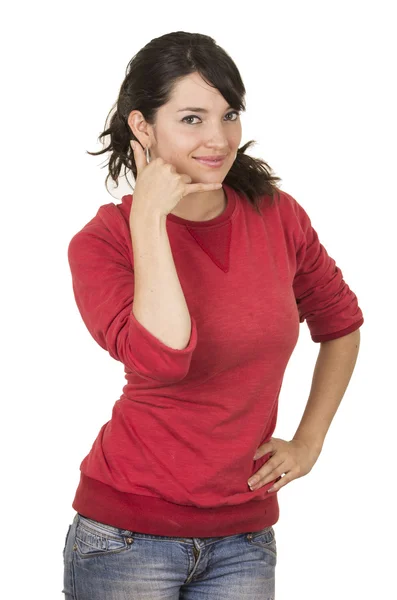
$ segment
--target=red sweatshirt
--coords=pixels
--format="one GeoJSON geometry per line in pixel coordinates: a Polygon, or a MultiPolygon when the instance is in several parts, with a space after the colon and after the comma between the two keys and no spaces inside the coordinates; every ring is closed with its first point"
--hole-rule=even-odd
{"type": "Polygon", "coordinates": [[[347,335],[363,325],[363,316],[356,297],[343,278],[343,274],[321,244],[305,210],[292,196],[280,190],[281,200],[270,207],[267,197],[262,205],[262,216],[256,213],[245,197],[224,183],[228,202],[225,211],[213,220],[194,222],[169,214],[166,225],[176,269],[190,311],[192,327],[190,341],[184,350],[170,348],[149,332],[132,314],[134,291],[134,262],[129,223],[132,195],[125,195],[119,204],[109,203],[100,207],[96,215],[69,241],[68,254],[75,299],[84,323],[95,341],[124,367],[126,381],[119,400],[114,403],[111,419],[101,427],[89,453],[80,464],[80,481],[72,506],[76,511],[89,518],[131,531],[165,536],[210,537],[232,535],[273,525],[279,518],[277,492],[267,493],[273,481],[252,492],[246,482],[270,457],[269,453],[254,462],[254,451],[272,436],[276,425],[278,400],[284,373],[299,336],[300,323],[306,320],[313,342],[322,342],[347,335]]]}

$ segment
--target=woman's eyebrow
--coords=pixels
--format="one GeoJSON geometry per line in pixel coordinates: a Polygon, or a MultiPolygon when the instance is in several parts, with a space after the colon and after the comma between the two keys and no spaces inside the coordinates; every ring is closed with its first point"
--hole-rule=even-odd
{"type": "MultiPolygon", "coordinates": [[[[189,111],[187,110],[197,112],[207,113],[209,112],[207,109],[198,107],[186,107],[181,109],[180,109],[176,112],[189,111]]],[[[224,110],[229,110],[227,109],[231,108],[233,107],[229,106],[224,110]]]]}

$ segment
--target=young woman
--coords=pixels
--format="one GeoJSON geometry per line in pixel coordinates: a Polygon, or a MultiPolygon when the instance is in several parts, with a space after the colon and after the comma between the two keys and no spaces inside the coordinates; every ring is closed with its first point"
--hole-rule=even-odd
{"type": "Polygon", "coordinates": [[[109,175],[117,184],[122,166],[136,178],[134,193],[99,208],[97,214],[72,238],[68,250],[75,299],[85,325],[97,343],[124,366],[126,382],[109,421],[104,424],[80,467],[80,482],[72,504],[76,514],[66,536],[64,552],[64,592],[67,600],[184,599],[219,598],[233,600],[274,599],[277,552],[274,527],[280,515],[276,492],[292,480],[309,473],[319,456],[326,434],[353,371],[358,352],[363,317],[355,295],[320,241],[305,210],[291,195],[279,189],[267,163],[244,153],[252,141],[240,148],[245,90],[239,71],[229,55],[208,36],[177,31],[152,40],[130,61],[110,123],[100,137],[110,136],[110,144],[96,155],[110,151],[109,175]],[[297,343],[300,323],[305,320],[320,350],[307,407],[292,440],[272,438],[276,424],[278,399],[286,366],[297,343]]]}

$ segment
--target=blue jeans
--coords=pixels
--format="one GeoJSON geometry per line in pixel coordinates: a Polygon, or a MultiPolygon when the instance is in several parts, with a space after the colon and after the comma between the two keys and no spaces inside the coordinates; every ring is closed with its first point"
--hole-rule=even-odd
{"type": "Polygon", "coordinates": [[[64,562],[64,590],[66,600],[275,600],[275,570],[277,555],[274,527],[267,527],[259,531],[221,537],[181,538],[139,533],[121,529],[94,521],[76,513],[73,522],[69,527],[63,552],[64,562]]]}

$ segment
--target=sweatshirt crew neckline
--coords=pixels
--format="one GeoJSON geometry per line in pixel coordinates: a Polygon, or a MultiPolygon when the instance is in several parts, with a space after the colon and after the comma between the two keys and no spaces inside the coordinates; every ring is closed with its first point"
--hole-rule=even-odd
{"type": "Polygon", "coordinates": [[[167,220],[177,224],[192,227],[203,228],[221,224],[229,221],[233,214],[236,206],[236,197],[233,189],[227,184],[223,183],[222,186],[226,195],[227,203],[225,210],[219,215],[211,219],[203,221],[197,221],[185,219],[171,213],[167,214],[167,220]]]}

